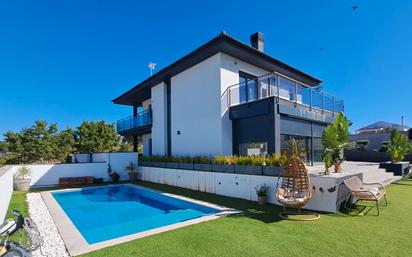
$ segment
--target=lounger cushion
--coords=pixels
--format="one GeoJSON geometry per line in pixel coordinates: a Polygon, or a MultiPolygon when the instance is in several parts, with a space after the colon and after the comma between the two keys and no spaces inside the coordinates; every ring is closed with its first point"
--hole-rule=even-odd
{"type": "Polygon", "coordinates": [[[356,195],[359,196],[365,197],[367,198],[375,196],[373,197],[379,197],[381,193],[379,190],[380,189],[376,187],[362,188],[362,187],[358,190],[362,190],[367,191],[369,192],[356,192],[356,195]],[[372,192],[373,196],[371,194],[372,192]]]}

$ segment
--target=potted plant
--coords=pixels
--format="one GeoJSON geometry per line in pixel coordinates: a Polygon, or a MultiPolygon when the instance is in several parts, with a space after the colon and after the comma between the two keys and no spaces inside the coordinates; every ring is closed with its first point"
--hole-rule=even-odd
{"type": "Polygon", "coordinates": [[[325,175],[329,175],[329,165],[333,166],[336,173],[341,172],[341,166],[344,160],[344,150],[348,145],[349,132],[349,128],[351,124],[347,118],[340,112],[336,117],[335,121],[327,126],[324,130],[322,136],[322,143],[324,152],[323,156],[323,160],[325,164],[325,175]]]}
{"type": "Polygon", "coordinates": [[[15,178],[15,184],[16,190],[20,190],[20,191],[24,190],[28,190],[31,181],[31,177],[30,176],[31,172],[29,167],[23,165],[18,168],[17,171],[15,178]]]}
{"type": "Polygon", "coordinates": [[[129,165],[125,167],[125,171],[127,172],[129,176],[129,180],[132,181],[136,181],[138,180],[137,165],[133,162],[131,161],[129,165]]]}
{"type": "Polygon", "coordinates": [[[120,175],[116,172],[113,171],[111,165],[112,164],[108,164],[108,166],[107,170],[109,178],[109,182],[110,182],[114,183],[119,182],[120,178],[120,175]]]}
{"type": "Polygon", "coordinates": [[[117,172],[113,172],[110,174],[111,180],[113,183],[116,183],[120,181],[120,176],[117,172]]]}
{"type": "Polygon", "coordinates": [[[259,205],[265,205],[267,201],[267,195],[269,188],[269,186],[265,184],[255,187],[255,188],[257,195],[257,201],[259,205]]]}
{"type": "Polygon", "coordinates": [[[392,172],[398,176],[403,176],[409,173],[410,163],[408,162],[401,162],[407,154],[411,152],[412,148],[407,137],[401,134],[398,130],[394,129],[391,133],[391,139],[387,146],[387,151],[391,157],[391,162],[380,163],[380,168],[385,168],[387,172],[392,172]]]}

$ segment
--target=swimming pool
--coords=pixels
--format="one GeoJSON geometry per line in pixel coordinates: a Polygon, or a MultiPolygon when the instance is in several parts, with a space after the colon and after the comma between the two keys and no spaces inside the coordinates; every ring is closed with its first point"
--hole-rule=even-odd
{"type": "Polygon", "coordinates": [[[92,244],[149,230],[185,221],[202,217],[220,212],[219,210],[190,202],[165,195],[161,193],[145,189],[132,185],[118,185],[116,186],[107,186],[81,189],[72,191],[62,192],[53,192],[52,195],[88,243],[92,244]]]}

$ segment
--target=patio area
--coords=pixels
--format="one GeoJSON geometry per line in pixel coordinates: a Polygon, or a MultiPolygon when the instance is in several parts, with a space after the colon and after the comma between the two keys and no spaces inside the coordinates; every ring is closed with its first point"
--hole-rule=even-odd
{"type": "MultiPolygon", "coordinates": [[[[292,222],[278,219],[278,214],[282,208],[274,205],[260,206],[250,201],[226,197],[169,186],[145,182],[140,182],[136,184],[171,193],[236,209],[243,212],[238,214],[170,231],[89,253],[81,256],[214,256],[360,256],[408,256],[410,252],[410,243],[407,239],[412,232],[412,220],[410,216],[412,205],[409,201],[412,197],[412,179],[399,181],[387,187],[389,206],[381,208],[381,216],[374,216],[376,209],[372,209],[368,215],[364,216],[356,215],[358,212],[331,214],[322,214],[321,219],[315,222],[292,222]]],[[[25,192],[14,192],[9,209],[15,208],[27,211],[27,207],[25,203],[25,192]]],[[[372,204],[365,204],[367,210],[372,204]]],[[[357,206],[361,209],[362,202],[357,206]]]]}

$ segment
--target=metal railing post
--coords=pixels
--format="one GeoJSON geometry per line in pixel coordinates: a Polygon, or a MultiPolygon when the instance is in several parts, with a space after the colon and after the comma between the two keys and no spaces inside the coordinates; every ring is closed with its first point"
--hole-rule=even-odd
{"type": "Polygon", "coordinates": [[[272,96],[271,95],[271,91],[270,80],[271,76],[269,74],[268,79],[268,97],[272,96]]]}
{"type": "Polygon", "coordinates": [[[310,110],[312,110],[313,102],[312,96],[313,92],[313,89],[311,88],[309,89],[310,99],[310,110]]]}
{"type": "Polygon", "coordinates": [[[297,99],[298,99],[297,95],[298,89],[297,90],[298,85],[296,81],[295,84],[295,100],[294,98],[295,102],[294,104],[296,108],[297,105],[297,99]]]}
{"type": "Polygon", "coordinates": [[[279,102],[280,92],[280,86],[279,75],[276,74],[276,79],[277,93],[277,99],[276,97],[277,103],[279,102]]]}

